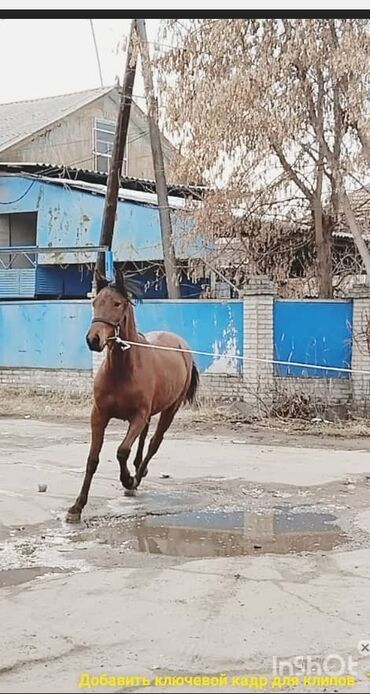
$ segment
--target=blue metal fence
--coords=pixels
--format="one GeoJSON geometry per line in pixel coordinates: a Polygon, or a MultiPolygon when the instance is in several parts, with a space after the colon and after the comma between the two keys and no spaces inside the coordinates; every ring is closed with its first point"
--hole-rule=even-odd
{"type": "Polygon", "coordinates": [[[91,320],[91,307],[89,301],[40,301],[0,302],[0,366],[11,367],[47,368],[62,369],[92,369],[92,358],[85,342],[85,335],[91,320]]]}
{"type": "MultiPolygon", "coordinates": [[[[351,301],[339,300],[275,300],[274,305],[274,360],[340,368],[350,368],[352,355],[352,319],[353,307],[351,301]]],[[[277,364],[274,369],[277,376],[349,378],[349,373],[332,370],[308,368],[304,366],[296,366],[277,364]]]]}
{"type": "MultiPolygon", "coordinates": [[[[85,342],[85,336],[91,321],[91,306],[88,300],[68,300],[46,301],[27,301],[0,302],[0,366],[11,367],[85,369],[92,369],[92,358],[85,342]]],[[[143,332],[155,330],[168,330],[183,336],[193,350],[214,352],[216,356],[196,356],[201,371],[237,374],[241,367],[240,360],[235,359],[235,355],[242,354],[243,334],[243,307],[241,301],[194,301],[190,300],[168,301],[149,300],[138,305],[135,310],[138,329],[143,332]]]]}
{"type": "MultiPolygon", "coordinates": [[[[0,301],[0,366],[11,367],[70,369],[92,369],[92,358],[85,342],[85,335],[91,322],[91,306],[89,300],[70,300],[46,301],[0,301]]],[[[290,363],[275,365],[275,373],[279,376],[348,378],[349,374],[336,369],[351,367],[352,345],[352,301],[291,301],[277,300],[274,304],[274,359],[290,363]],[[334,368],[334,370],[309,368],[306,364],[334,368]],[[298,362],[304,366],[291,366],[290,362],[298,362]]],[[[135,309],[138,328],[141,332],[168,330],[181,335],[194,351],[208,352],[212,355],[195,355],[201,372],[237,374],[242,371],[242,361],[235,357],[243,355],[243,302],[238,300],[218,301],[185,300],[176,301],[160,300],[146,300],[135,309]]]]}
{"type": "Polygon", "coordinates": [[[242,355],[243,349],[243,305],[241,301],[232,300],[228,301],[211,301],[192,300],[166,301],[148,300],[138,305],[136,312],[138,327],[141,332],[148,332],[154,330],[166,330],[174,332],[180,335],[186,340],[193,350],[216,353],[216,357],[196,355],[196,361],[201,371],[237,374],[242,368],[241,360],[235,359],[235,355],[242,355]]]}

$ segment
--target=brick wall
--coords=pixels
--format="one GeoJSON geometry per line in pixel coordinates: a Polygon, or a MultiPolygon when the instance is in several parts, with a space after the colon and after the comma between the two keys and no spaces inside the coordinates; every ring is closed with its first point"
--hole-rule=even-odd
{"type": "Polygon", "coordinates": [[[368,374],[358,373],[360,371],[368,371],[370,374],[370,353],[369,349],[370,337],[370,303],[369,288],[362,286],[357,286],[352,289],[353,303],[353,331],[352,354],[352,369],[354,370],[351,376],[352,385],[353,399],[359,409],[366,411],[370,408],[370,378],[368,374]]]}
{"type": "Polygon", "coordinates": [[[274,385],[275,391],[275,397],[278,397],[279,393],[284,392],[289,393],[300,392],[310,396],[313,399],[317,398],[323,401],[327,400],[335,404],[340,404],[348,402],[351,398],[352,394],[352,384],[350,379],[322,378],[306,378],[284,377],[275,377],[274,385]]]}
{"type": "Polygon", "coordinates": [[[2,367],[0,370],[0,387],[7,388],[16,388],[29,389],[38,392],[63,392],[76,395],[91,393],[92,383],[92,374],[91,370],[65,370],[22,368],[15,369],[2,367]]]}
{"type": "MultiPolygon", "coordinates": [[[[72,370],[65,370],[56,371],[51,369],[4,368],[0,370],[0,388],[23,388],[39,392],[55,392],[76,395],[92,394],[93,376],[92,371],[72,370]]],[[[329,403],[334,406],[347,403],[353,399],[352,384],[350,380],[342,379],[319,379],[285,378],[280,377],[275,379],[273,390],[263,391],[260,383],[259,396],[264,405],[272,404],[272,401],[277,402],[282,395],[292,395],[297,392],[307,394],[314,400],[329,403]]],[[[251,404],[255,394],[255,382],[250,384],[240,376],[225,374],[201,374],[200,379],[199,398],[204,401],[215,400],[222,402],[243,401],[251,404]]],[[[370,404],[370,395],[368,402],[370,404]]]]}
{"type": "Polygon", "coordinates": [[[241,402],[244,398],[245,390],[245,385],[241,376],[237,376],[228,374],[201,374],[200,379],[199,398],[207,400],[233,401],[237,400],[241,402]]]}

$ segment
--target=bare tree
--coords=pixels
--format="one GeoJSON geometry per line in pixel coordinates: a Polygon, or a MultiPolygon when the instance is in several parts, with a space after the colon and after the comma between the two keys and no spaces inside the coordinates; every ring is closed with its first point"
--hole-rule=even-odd
{"type": "MultiPolygon", "coordinates": [[[[248,260],[258,263],[262,235],[256,234],[256,218],[270,225],[269,238],[275,233],[277,242],[286,238],[287,224],[298,235],[307,235],[307,226],[303,221],[310,217],[314,234],[315,262],[320,298],[330,298],[333,291],[333,233],[339,213],[343,211],[369,278],[370,274],[370,255],[350,204],[351,176],[364,177],[368,151],[368,123],[366,118],[369,95],[368,69],[370,44],[369,21],[360,19],[198,19],[170,21],[165,26],[166,42],[174,46],[158,56],[157,64],[163,100],[167,108],[167,126],[180,140],[183,157],[179,161],[177,173],[191,180],[204,179],[224,192],[223,197],[232,201],[227,212],[224,204],[223,226],[235,228],[249,253],[248,260]]],[[[213,239],[215,230],[215,197],[209,196],[202,215],[202,233],[213,239]]]]}

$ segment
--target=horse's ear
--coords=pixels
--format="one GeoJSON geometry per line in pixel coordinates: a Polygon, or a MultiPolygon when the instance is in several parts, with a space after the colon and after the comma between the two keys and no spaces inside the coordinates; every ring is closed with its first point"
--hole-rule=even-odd
{"type": "Polygon", "coordinates": [[[108,286],[108,281],[99,271],[95,270],[94,276],[94,280],[96,288],[96,292],[99,293],[104,287],[108,286]]]}
{"type": "Polygon", "coordinates": [[[120,268],[116,268],[114,272],[115,279],[114,281],[114,285],[118,292],[119,291],[125,298],[129,298],[127,296],[127,292],[125,282],[124,275],[121,269],[120,268]]]}

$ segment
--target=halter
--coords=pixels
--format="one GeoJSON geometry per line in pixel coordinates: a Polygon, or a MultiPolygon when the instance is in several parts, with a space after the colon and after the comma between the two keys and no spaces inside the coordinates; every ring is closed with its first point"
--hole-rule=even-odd
{"type": "Polygon", "coordinates": [[[110,341],[114,341],[119,346],[122,351],[127,351],[125,350],[130,349],[131,345],[121,338],[119,334],[123,318],[118,322],[113,322],[106,319],[100,318],[93,318],[91,322],[94,323],[103,323],[108,325],[114,328],[114,336],[106,338],[106,342],[110,341]]]}

